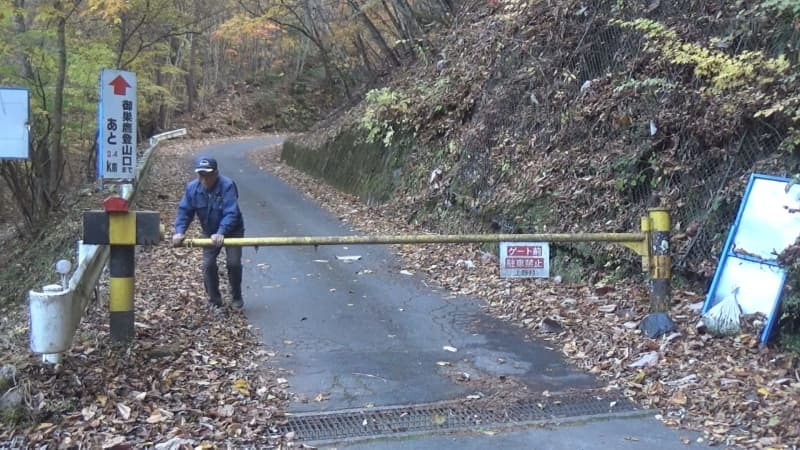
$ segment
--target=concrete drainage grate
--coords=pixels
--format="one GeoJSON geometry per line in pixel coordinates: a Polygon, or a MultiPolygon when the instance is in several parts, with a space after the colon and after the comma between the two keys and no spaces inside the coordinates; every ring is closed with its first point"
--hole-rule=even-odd
{"type": "Polygon", "coordinates": [[[573,419],[621,415],[638,412],[644,413],[621,394],[596,391],[583,391],[572,393],[556,394],[525,399],[498,406],[480,400],[471,402],[459,401],[406,406],[384,407],[317,413],[304,413],[287,416],[287,423],[279,427],[280,434],[294,432],[296,440],[310,442],[330,442],[402,435],[423,434],[548,423],[573,419]]]}

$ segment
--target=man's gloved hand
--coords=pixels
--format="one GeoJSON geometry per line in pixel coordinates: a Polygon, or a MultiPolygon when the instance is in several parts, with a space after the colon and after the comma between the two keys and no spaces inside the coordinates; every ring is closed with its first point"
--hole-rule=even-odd
{"type": "Polygon", "coordinates": [[[185,235],[181,233],[174,233],[172,237],[172,242],[174,247],[180,246],[184,240],[185,239],[185,235]]]}
{"type": "Polygon", "coordinates": [[[210,237],[212,241],[212,242],[215,246],[220,247],[223,245],[224,241],[224,235],[220,234],[214,234],[210,237]]]}

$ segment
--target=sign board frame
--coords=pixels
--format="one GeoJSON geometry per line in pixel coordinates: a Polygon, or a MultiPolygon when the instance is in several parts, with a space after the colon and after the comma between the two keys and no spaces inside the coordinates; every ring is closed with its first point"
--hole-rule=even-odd
{"type": "Polygon", "coordinates": [[[102,69],[100,76],[98,115],[97,170],[98,178],[102,180],[118,180],[123,181],[134,180],[136,176],[137,158],[137,110],[136,97],[137,81],[134,73],[120,70],[102,69]]]}
{"type": "Polygon", "coordinates": [[[762,313],[767,317],[760,339],[762,344],[767,342],[778,319],[780,299],[786,277],[785,270],[777,264],[776,256],[794,242],[800,234],[800,213],[791,213],[800,207],[800,185],[789,185],[791,179],[761,174],[752,174],[748,183],[735,220],[726,241],[702,310],[703,315],[715,305],[730,295],[734,295],[744,314],[762,313]]]}
{"type": "Polygon", "coordinates": [[[548,242],[500,242],[499,247],[499,253],[500,275],[503,278],[549,278],[550,274],[550,255],[548,242]]]}
{"type": "Polygon", "coordinates": [[[30,92],[28,88],[18,87],[0,87],[0,159],[27,159],[31,156],[29,152],[30,142],[29,138],[30,128],[30,92]]]}

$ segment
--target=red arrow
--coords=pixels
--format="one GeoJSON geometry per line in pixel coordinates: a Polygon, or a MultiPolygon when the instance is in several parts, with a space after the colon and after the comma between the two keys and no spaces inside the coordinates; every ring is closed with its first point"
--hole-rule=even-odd
{"type": "Polygon", "coordinates": [[[131,87],[124,78],[120,75],[119,75],[108,84],[114,87],[114,95],[122,95],[122,96],[126,95],[126,89],[131,87]]]}

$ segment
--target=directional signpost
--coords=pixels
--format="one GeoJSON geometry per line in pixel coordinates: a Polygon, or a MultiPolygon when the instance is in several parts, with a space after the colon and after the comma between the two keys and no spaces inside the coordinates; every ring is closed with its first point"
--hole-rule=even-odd
{"type": "Polygon", "coordinates": [[[24,88],[14,88],[0,87],[0,159],[27,159],[29,154],[29,91],[24,88]]]}
{"type": "MultiPolygon", "coordinates": [[[[156,244],[160,238],[159,216],[157,212],[131,211],[127,200],[121,197],[112,195],[104,200],[104,211],[84,211],[84,244],[110,245],[109,268],[110,273],[109,296],[110,328],[112,339],[118,342],[128,342],[134,338],[134,297],[135,245],[156,244]]],[[[98,108],[98,177],[101,182],[111,180],[125,184],[135,181],[137,162],[137,127],[136,78],[134,73],[117,70],[103,69],[100,76],[100,100],[98,108]]]]}
{"type": "Polygon", "coordinates": [[[137,131],[136,78],[135,73],[117,70],[104,69],[101,73],[100,80],[100,100],[98,110],[98,147],[97,163],[98,177],[102,180],[131,180],[135,179],[137,160],[137,131]]]}

